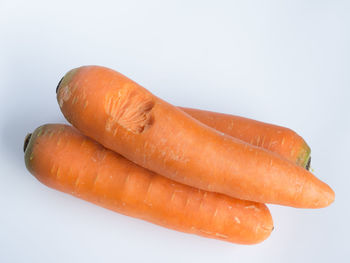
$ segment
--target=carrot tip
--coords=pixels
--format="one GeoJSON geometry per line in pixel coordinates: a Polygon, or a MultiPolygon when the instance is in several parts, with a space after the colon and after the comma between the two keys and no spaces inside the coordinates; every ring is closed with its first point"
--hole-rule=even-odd
{"type": "Polygon", "coordinates": [[[56,94],[57,94],[59,87],[64,77],[62,77],[58,84],[56,88],[56,94]]]}
{"type": "Polygon", "coordinates": [[[24,141],[23,149],[24,153],[27,147],[29,142],[32,135],[30,132],[29,134],[27,134],[24,141]]]}

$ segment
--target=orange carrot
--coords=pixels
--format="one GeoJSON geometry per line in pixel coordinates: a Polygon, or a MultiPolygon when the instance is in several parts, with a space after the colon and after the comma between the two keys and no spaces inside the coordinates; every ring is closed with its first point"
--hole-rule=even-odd
{"type": "Polygon", "coordinates": [[[303,139],[302,137],[292,130],[287,128],[254,120],[238,116],[202,110],[181,107],[179,108],[201,122],[213,128],[226,134],[239,139],[248,143],[268,150],[276,153],[292,162],[309,170],[311,159],[310,155],[311,149],[303,139]]]}
{"type": "Polygon", "coordinates": [[[28,170],[40,181],[50,187],[73,195],[88,201],[123,214],[145,220],[171,229],[236,243],[253,244],[265,240],[270,234],[273,228],[272,218],[267,207],[263,204],[231,198],[220,194],[199,190],[173,181],[140,167],[119,155],[105,148],[88,138],[80,134],[73,128],[65,125],[55,124],[48,124],[38,128],[25,140],[25,160],[28,170]]]}
{"type": "Polygon", "coordinates": [[[119,73],[107,68],[96,66],[88,66],[75,69],[67,73],[58,86],[57,97],[61,109],[66,119],[83,133],[99,142],[107,148],[117,152],[137,164],[176,181],[201,189],[225,194],[232,197],[264,203],[271,203],[304,208],[318,208],[327,206],[334,201],[334,193],[331,188],[306,170],[292,163],[276,154],[221,133],[201,123],[182,111],[157,97],[136,83],[119,73]]]}

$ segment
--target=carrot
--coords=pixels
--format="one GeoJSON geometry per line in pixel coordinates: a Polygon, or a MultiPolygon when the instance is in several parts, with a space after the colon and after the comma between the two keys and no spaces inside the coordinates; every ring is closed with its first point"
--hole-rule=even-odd
{"type": "Polygon", "coordinates": [[[231,198],[220,194],[200,190],[175,182],[136,165],[118,154],[106,149],[90,139],[80,134],[73,128],[65,125],[55,124],[48,124],[38,128],[25,140],[25,162],[28,169],[39,181],[50,187],[73,195],[98,205],[126,215],[142,219],[171,229],[236,243],[253,244],[265,240],[270,234],[273,228],[272,218],[267,207],[263,204],[231,198]]]}
{"type": "Polygon", "coordinates": [[[223,134],[197,121],[182,111],[157,97],[136,83],[119,73],[107,68],[96,66],[86,66],[69,71],[58,86],[57,97],[61,110],[68,121],[83,133],[99,142],[107,148],[117,152],[137,164],[176,181],[201,189],[225,194],[236,198],[264,203],[270,203],[305,208],[318,208],[327,206],[334,201],[334,193],[331,188],[306,170],[273,153],[261,148],[253,146],[235,138],[223,134]]]}
{"type": "Polygon", "coordinates": [[[248,143],[268,150],[276,153],[292,162],[309,170],[311,159],[310,155],[311,151],[310,147],[307,144],[302,137],[292,130],[287,128],[254,120],[238,116],[202,110],[181,107],[179,108],[201,122],[211,127],[228,135],[239,139],[248,143]]]}

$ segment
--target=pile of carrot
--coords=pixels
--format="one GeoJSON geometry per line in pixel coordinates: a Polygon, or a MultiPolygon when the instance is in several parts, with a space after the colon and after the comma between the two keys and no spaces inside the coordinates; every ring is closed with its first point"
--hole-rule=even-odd
{"type": "Polygon", "coordinates": [[[126,215],[142,219],[175,230],[242,244],[254,244],[265,240],[274,228],[271,215],[265,203],[282,205],[300,208],[323,208],[334,202],[334,191],[309,171],[311,150],[303,138],[290,129],[237,116],[174,106],[157,97],[141,86],[116,71],[101,66],[85,66],[69,71],[61,80],[56,89],[58,105],[71,126],[60,124],[47,124],[39,127],[26,137],[24,144],[25,162],[28,169],[43,184],[126,215]]]}

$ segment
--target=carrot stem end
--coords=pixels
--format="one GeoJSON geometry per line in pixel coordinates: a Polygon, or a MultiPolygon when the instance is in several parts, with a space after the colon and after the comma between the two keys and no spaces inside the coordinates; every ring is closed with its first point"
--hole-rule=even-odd
{"type": "Polygon", "coordinates": [[[28,133],[25,138],[23,147],[23,151],[25,152],[28,145],[31,137],[32,135],[32,133],[28,133]]]}
{"type": "Polygon", "coordinates": [[[56,88],[56,94],[57,94],[59,87],[64,77],[62,77],[58,84],[56,88]]]}

